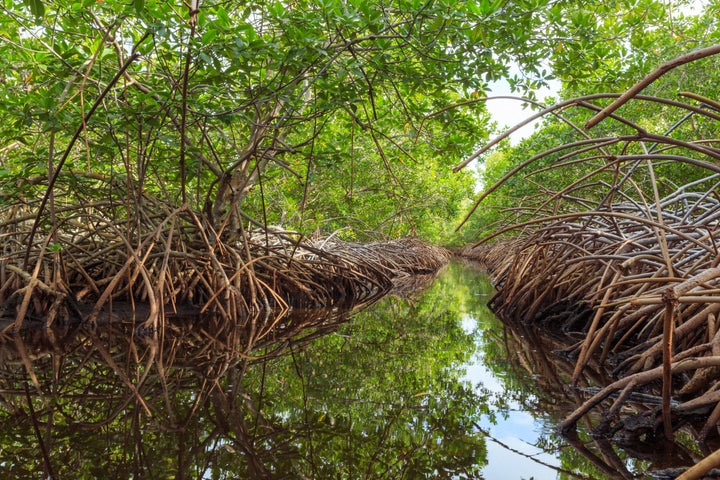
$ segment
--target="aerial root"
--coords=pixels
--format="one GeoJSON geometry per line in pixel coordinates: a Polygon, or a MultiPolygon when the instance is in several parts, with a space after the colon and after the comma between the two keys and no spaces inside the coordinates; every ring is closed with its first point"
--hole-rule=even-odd
{"type": "MultiPolygon", "coordinates": [[[[568,381],[573,387],[587,385],[590,364],[604,366],[617,379],[583,401],[559,427],[569,432],[579,420],[612,396],[620,396],[601,409],[605,415],[604,427],[621,413],[629,398],[647,394],[661,399],[663,436],[671,439],[677,427],[675,418],[703,413],[706,417],[699,437],[713,434],[720,419],[720,385],[717,380],[720,369],[720,195],[720,141],[712,135],[720,121],[715,101],[688,92],[681,95],[699,105],[639,94],[639,90],[626,95],[600,94],[569,100],[545,110],[546,115],[573,108],[597,115],[604,107],[593,102],[611,100],[663,111],[665,133],[654,133],[616,112],[603,125],[604,131],[596,136],[569,121],[570,115],[558,116],[579,138],[537,154],[519,164],[484,192],[475,205],[494,197],[503,208],[500,222],[476,246],[466,248],[463,254],[486,263],[498,291],[489,304],[498,317],[571,334],[577,341],[563,351],[576,362],[568,381]],[[554,181],[519,199],[501,197],[514,192],[504,188],[507,181],[518,178],[532,187],[544,184],[540,177],[551,175],[554,181]]],[[[717,54],[717,45],[705,53],[717,54]]]]}
{"type": "MultiPolygon", "coordinates": [[[[448,261],[449,252],[409,239],[360,245],[329,238],[310,241],[295,233],[259,228],[223,238],[204,220],[186,207],[173,207],[151,196],[142,196],[140,212],[128,212],[120,186],[95,177],[69,179],[61,176],[56,185],[55,200],[65,205],[35,222],[32,205],[19,203],[0,209],[0,238],[4,243],[0,266],[0,320],[4,329],[17,329],[29,320],[46,327],[54,322],[87,323],[105,322],[115,318],[140,324],[147,329],[155,329],[166,316],[194,309],[198,315],[216,315],[233,322],[242,322],[261,311],[284,312],[291,308],[313,308],[358,305],[372,301],[392,288],[394,281],[419,273],[435,271],[448,261]],[[44,238],[26,246],[34,223],[41,226],[33,238],[44,238]],[[63,191],[64,180],[71,180],[73,188],[63,191]],[[79,188],[83,181],[93,183],[94,188],[79,188]]],[[[257,335],[268,334],[266,328],[257,335]]]]}

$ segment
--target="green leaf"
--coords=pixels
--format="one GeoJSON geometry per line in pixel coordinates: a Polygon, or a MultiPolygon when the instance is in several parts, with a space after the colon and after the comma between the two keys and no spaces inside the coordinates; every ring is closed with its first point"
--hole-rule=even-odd
{"type": "Polygon", "coordinates": [[[217,17],[217,25],[224,29],[228,27],[231,23],[230,17],[224,8],[218,7],[216,11],[217,17]]]}
{"type": "Polygon", "coordinates": [[[45,11],[45,7],[42,0],[24,0],[25,5],[29,7],[32,13],[37,19],[41,19],[44,15],[45,11]]]}
{"type": "Polygon", "coordinates": [[[203,52],[202,52],[200,53],[199,54],[199,58],[208,64],[213,64],[213,61],[212,57],[207,54],[203,52]]]}

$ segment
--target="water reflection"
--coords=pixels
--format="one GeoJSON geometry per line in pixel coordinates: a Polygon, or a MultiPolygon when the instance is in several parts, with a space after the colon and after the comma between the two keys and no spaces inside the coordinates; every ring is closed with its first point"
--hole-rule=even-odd
{"type": "Polygon", "coordinates": [[[485,455],[484,437],[471,427],[485,402],[461,379],[461,365],[473,350],[473,339],[458,324],[456,311],[442,307],[450,285],[442,281],[419,301],[408,293],[383,300],[378,309],[363,311],[347,322],[349,311],[297,312],[279,322],[276,331],[261,338],[252,335],[252,320],[241,328],[209,319],[169,325],[155,335],[121,326],[79,331],[57,329],[33,333],[33,337],[7,339],[0,350],[0,446],[0,476],[8,478],[78,478],[323,478],[476,477],[485,455]]]}
{"type": "MultiPolygon", "coordinates": [[[[487,468],[483,471],[488,478],[580,479],[631,479],[674,478],[681,471],[717,448],[709,445],[698,446],[691,425],[680,431],[675,442],[644,434],[624,441],[617,435],[602,436],[595,434],[602,426],[602,418],[598,411],[586,417],[573,436],[563,437],[556,432],[555,426],[588,397],[583,391],[568,388],[576,362],[564,354],[570,344],[567,336],[514,323],[502,323],[485,309],[465,312],[465,328],[475,328],[479,335],[479,344],[482,358],[476,356],[468,371],[468,378],[492,392],[489,398],[491,413],[486,416],[478,427],[487,433],[489,455],[487,468]],[[512,465],[511,472],[501,470],[503,465],[512,465]]],[[[584,373],[582,384],[589,388],[611,384],[611,378],[605,369],[591,363],[584,373]]],[[[631,417],[636,413],[654,407],[643,402],[627,402],[622,414],[631,417]]],[[[489,295],[489,288],[486,284],[480,294],[489,295]]]]}
{"type": "MultiPolygon", "coordinates": [[[[30,337],[7,339],[0,347],[0,478],[340,478],[486,478],[490,479],[641,478],[648,467],[658,468],[657,458],[632,457],[624,450],[581,432],[570,444],[554,432],[554,425],[576,406],[578,399],[564,388],[573,363],[550,353],[564,346],[559,340],[518,326],[504,326],[484,307],[493,291],[482,271],[453,263],[428,288],[414,284],[362,311],[299,311],[276,321],[277,329],[261,337],[252,333],[252,322],[237,326],[207,319],[173,323],[155,335],[120,326],[84,331],[56,329],[36,332],[30,337]]],[[[687,463],[694,452],[673,447],[671,465],[687,463]]],[[[590,380],[601,386],[607,379],[602,370],[590,371],[590,380]]]]}

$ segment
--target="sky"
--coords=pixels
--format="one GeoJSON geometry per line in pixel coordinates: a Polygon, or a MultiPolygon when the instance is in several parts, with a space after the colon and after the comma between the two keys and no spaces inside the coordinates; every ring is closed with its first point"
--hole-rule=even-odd
{"type": "MultiPolygon", "coordinates": [[[[559,477],[556,468],[562,467],[558,452],[550,453],[544,451],[536,446],[540,439],[541,432],[546,428],[540,415],[536,418],[511,399],[507,411],[498,409],[493,400],[491,407],[497,414],[493,421],[485,415],[479,425],[492,436],[486,437],[487,463],[482,470],[483,477],[488,479],[517,480],[527,479],[542,480],[555,480],[559,477]]],[[[478,389],[481,398],[486,390],[492,393],[492,397],[499,397],[507,394],[505,385],[485,366],[486,360],[482,357],[480,348],[474,359],[466,365],[465,379],[478,389]]],[[[463,320],[462,325],[466,332],[470,333],[479,327],[477,320],[469,312],[463,320]]]]}
{"type": "MultiPolygon", "coordinates": [[[[529,107],[523,108],[524,103],[518,100],[499,99],[495,100],[488,100],[486,105],[493,119],[498,125],[501,133],[505,127],[509,128],[522,121],[536,112],[529,107]]],[[[520,94],[511,92],[509,84],[506,80],[491,83],[489,91],[486,96],[490,97],[495,96],[520,96],[520,94]]],[[[537,98],[540,102],[544,102],[547,97],[553,97],[557,98],[560,87],[560,81],[554,80],[549,82],[549,87],[540,89],[535,91],[537,98]]],[[[534,127],[539,121],[535,121],[512,134],[510,138],[513,143],[517,143],[520,140],[530,135],[534,131],[534,127]]]]}
{"type": "MultiPolygon", "coordinates": [[[[505,129],[513,126],[537,112],[520,100],[506,99],[494,99],[486,101],[486,106],[493,119],[497,124],[497,135],[501,134],[505,129]]],[[[490,83],[489,88],[485,95],[486,97],[503,96],[522,96],[518,93],[511,91],[509,83],[504,80],[490,83]]],[[[535,91],[537,101],[544,103],[547,97],[555,97],[556,102],[561,85],[560,81],[555,80],[548,82],[549,86],[535,91]]],[[[513,133],[509,139],[511,143],[516,144],[521,140],[531,135],[540,120],[536,120],[513,133]]],[[[476,191],[480,192],[485,189],[479,175],[476,178],[476,191]]],[[[480,171],[484,168],[484,164],[474,161],[469,168],[480,171]]],[[[519,73],[518,67],[511,67],[511,73],[519,73]]],[[[490,139],[495,138],[492,134],[490,139]]]]}

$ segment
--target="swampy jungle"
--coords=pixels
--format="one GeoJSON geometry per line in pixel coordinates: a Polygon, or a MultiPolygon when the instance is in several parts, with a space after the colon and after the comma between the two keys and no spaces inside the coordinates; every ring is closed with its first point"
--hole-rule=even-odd
{"type": "Polygon", "coordinates": [[[257,478],[696,479],[720,477],[720,1],[412,0],[393,1],[337,0],[184,0],[6,0],[0,4],[0,470],[3,479],[146,478],[257,478]]]}

